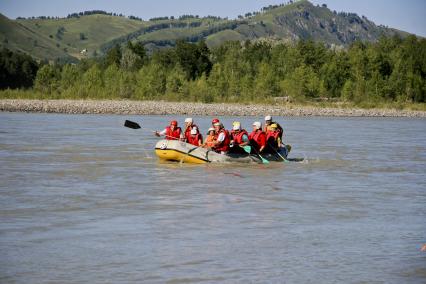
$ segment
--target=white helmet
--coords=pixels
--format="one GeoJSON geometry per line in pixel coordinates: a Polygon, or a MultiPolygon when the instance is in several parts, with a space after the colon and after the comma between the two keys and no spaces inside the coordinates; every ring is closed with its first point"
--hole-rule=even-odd
{"type": "Polygon", "coordinates": [[[254,126],[258,129],[262,128],[261,127],[261,123],[257,121],[253,123],[253,127],[254,126]]]}
{"type": "Polygon", "coordinates": [[[190,134],[192,135],[196,135],[197,133],[197,128],[195,127],[191,129],[190,134]]]}
{"type": "Polygon", "coordinates": [[[193,119],[191,118],[186,118],[184,122],[187,123],[193,123],[193,119]]]}
{"type": "Polygon", "coordinates": [[[273,118],[269,115],[268,114],[265,118],[265,121],[271,121],[272,119],[273,118]]]}

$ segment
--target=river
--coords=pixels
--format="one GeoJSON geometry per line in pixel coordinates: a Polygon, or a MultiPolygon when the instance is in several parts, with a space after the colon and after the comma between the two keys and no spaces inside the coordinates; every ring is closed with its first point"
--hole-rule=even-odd
{"type": "MultiPolygon", "coordinates": [[[[28,114],[0,112],[0,283],[13,283],[259,283],[426,283],[426,253],[419,250],[426,241],[426,120],[411,118],[326,118],[276,117],[286,132],[285,141],[293,146],[289,157],[306,159],[302,162],[238,165],[194,165],[160,162],[154,154],[153,148],[157,139],[150,130],[163,129],[173,117],[182,123],[185,117],[101,115],[28,114]],[[122,127],[126,119],[138,122],[143,128],[136,130],[122,127]]],[[[246,129],[257,117],[222,117],[226,127],[238,119],[246,129]]],[[[193,117],[202,130],[207,129],[212,117],[193,117]]]]}

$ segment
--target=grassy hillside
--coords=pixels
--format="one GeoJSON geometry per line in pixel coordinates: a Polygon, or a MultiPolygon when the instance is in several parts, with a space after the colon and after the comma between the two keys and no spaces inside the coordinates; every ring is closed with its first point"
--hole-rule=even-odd
{"type": "Polygon", "coordinates": [[[84,49],[88,50],[89,55],[93,55],[94,51],[99,49],[102,44],[125,34],[132,32],[145,25],[145,22],[130,19],[122,17],[103,15],[90,15],[77,18],[49,19],[50,20],[40,19],[16,20],[22,25],[55,40],[64,46],[70,48],[70,54],[76,56],[80,56],[80,51],[84,49]]]}
{"type": "Polygon", "coordinates": [[[5,47],[11,50],[17,50],[28,54],[38,59],[69,58],[69,53],[75,51],[71,48],[64,49],[66,47],[45,35],[23,25],[16,21],[12,21],[0,13],[0,46],[5,47]]]}
{"type": "Polygon", "coordinates": [[[211,46],[216,46],[226,41],[233,40],[243,41],[248,39],[252,40],[263,39],[270,41],[296,41],[300,39],[310,39],[324,42],[330,45],[347,46],[357,40],[374,42],[382,35],[392,36],[396,35],[407,36],[404,32],[379,26],[365,18],[352,13],[338,13],[331,11],[326,6],[315,6],[306,0],[301,0],[291,4],[269,7],[258,13],[234,20],[229,20],[217,18],[203,18],[167,19],[152,21],[145,21],[133,20],[128,18],[101,14],[87,15],[76,18],[48,19],[30,19],[10,20],[3,16],[0,19],[0,44],[5,45],[11,49],[24,51],[38,58],[47,58],[52,59],[69,55],[78,58],[104,53],[116,44],[124,44],[128,41],[141,42],[151,49],[173,46],[177,39],[185,39],[191,42],[196,42],[203,39],[211,46]],[[87,52],[84,56],[80,52],[87,48],[87,52]]]}

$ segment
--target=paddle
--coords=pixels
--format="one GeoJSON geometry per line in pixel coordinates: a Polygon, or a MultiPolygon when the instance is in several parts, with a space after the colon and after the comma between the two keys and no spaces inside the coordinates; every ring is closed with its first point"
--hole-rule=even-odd
{"type": "Polygon", "coordinates": [[[269,161],[262,157],[255,147],[251,147],[261,159],[262,163],[265,164],[269,164],[269,161]]]}
{"type": "Polygon", "coordinates": [[[251,148],[253,148],[249,145],[245,145],[247,146],[242,146],[242,147],[246,153],[247,152],[249,155],[251,152],[251,148]]]}
{"type": "Polygon", "coordinates": [[[289,160],[288,160],[281,155],[275,148],[276,147],[274,147],[269,143],[267,144],[271,147],[269,148],[272,148],[275,152],[276,153],[282,158],[283,162],[288,163],[289,163],[289,160]]]}
{"type": "MultiPolygon", "coordinates": [[[[125,121],[124,126],[132,129],[141,129],[141,126],[137,123],[132,121],[126,120],[125,121]]],[[[174,138],[171,140],[177,140],[176,138],[171,136],[165,135],[163,136],[168,137],[174,138]]],[[[156,131],[151,129],[147,129],[146,127],[146,129],[155,133],[158,131],[156,131]]]]}
{"type": "Polygon", "coordinates": [[[130,128],[135,129],[139,129],[142,127],[137,123],[132,121],[126,120],[125,121],[124,126],[130,128]]]}

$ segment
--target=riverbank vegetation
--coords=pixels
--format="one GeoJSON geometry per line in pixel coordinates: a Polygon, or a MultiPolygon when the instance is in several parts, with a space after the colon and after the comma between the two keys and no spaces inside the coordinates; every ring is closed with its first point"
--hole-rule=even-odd
{"type": "Polygon", "coordinates": [[[229,42],[210,50],[203,41],[193,44],[179,40],[173,48],[160,50],[148,55],[142,44],[129,42],[125,47],[116,46],[108,51],[105,57],[81,60],[78,64],[56,64],[36,63],[38,70],[34,70],[34,63],[27,57],[23,60],[12,60],[13,56],[4,49],[1,53],[0,64],[2,80],[0,98],[69,99],[113,99],[185,101],[206,102],[270,103],[279,104],[286,103],[342,106],[379,107],[395,107],[402,108],[411,106],[415,109],[423,109],[426,97],[426,40],[410,36],[403,39],[398,37],[382,38],[377,43],[368,43],[356,42],[347,49],[328,48],[324,44],[311,41],[300,41],[295,44],[286,43],[272,44],[266,41],[229,42]],[[20,86],[12,83],[15,77],[26,78],[20,86]],[[28,80],[34,83],[29,85],[28,80]]]}

